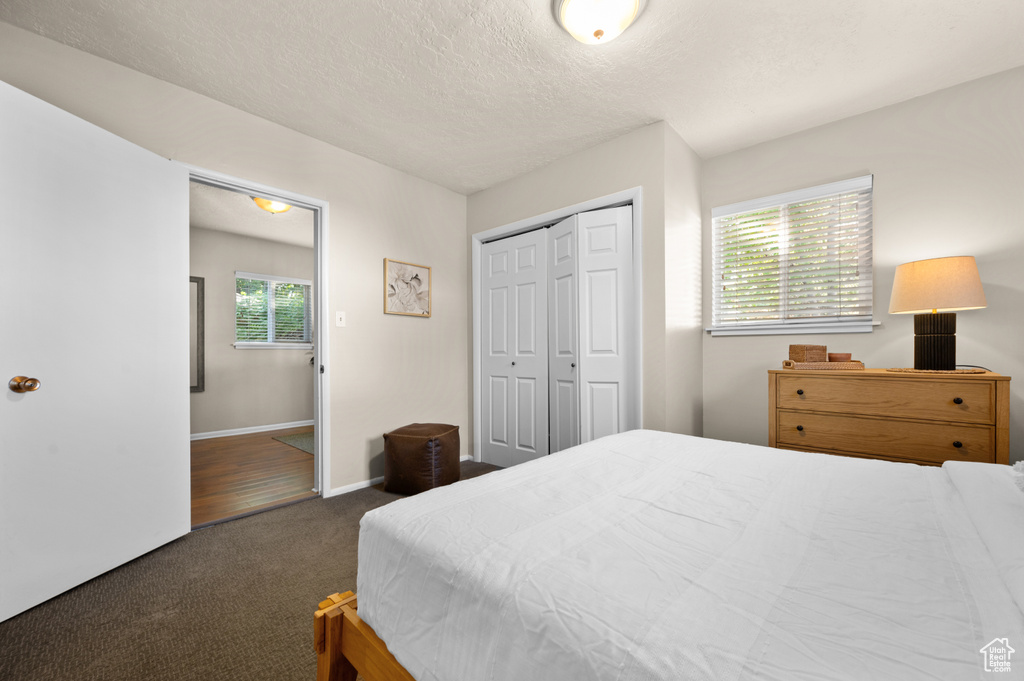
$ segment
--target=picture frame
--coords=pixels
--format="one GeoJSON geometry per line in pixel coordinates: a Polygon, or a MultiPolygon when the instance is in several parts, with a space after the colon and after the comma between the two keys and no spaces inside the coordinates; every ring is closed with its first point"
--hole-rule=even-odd
{"type": "Polygon", "coordinates": [[[431,267],[385,258],[384,263],[384,313],[427,318],[431,317],[432,295],[431,267]]]}

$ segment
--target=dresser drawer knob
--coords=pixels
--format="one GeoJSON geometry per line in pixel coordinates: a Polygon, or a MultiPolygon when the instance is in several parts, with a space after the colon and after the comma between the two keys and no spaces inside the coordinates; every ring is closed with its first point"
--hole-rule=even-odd
{"type": "Polygon", "coordinates": [[[804,429],[805,428],[801,425],[799,425],[795,428],[799,431],[803,431],[804,429]]]}
{"type": "Polygon", "coordinates": [[[953,400],[954,404],[955,404],[959,405],[963,403],[963,399],[959,397],[955,397],[953,400]]]}
{"type": "Polygon", "coordinates": [[[952,445],[956,448],[960,448],[964,445],[959,441],[954,441],[952,445]]]}
{"type": "Polygon", "coordinates": [[[803,395],[804,393],[805,392],[801,389],[799,389],[795,392],[799,395],[803,395]]]}

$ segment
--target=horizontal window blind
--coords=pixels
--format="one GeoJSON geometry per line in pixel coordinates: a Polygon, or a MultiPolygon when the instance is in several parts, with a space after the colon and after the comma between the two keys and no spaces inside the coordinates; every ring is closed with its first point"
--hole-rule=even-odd
{"type": "Polygon", "coordinates": [[[310,286],[301,284],[273,282],[274,298],[274,320],[272,340],[276,342],[309,342],[310,338],[309,320],[310,316],[309,294],[310,286]]]}
{"type": "Polygon", "coordinates": [[[278,278],[236,271],[236,343],[298,343],[307,344],[312,342],[312,315],[311,282],[303,280],[282,277],[278,278]]]}
{"type": "Polygon", "coordinates": [[[872,176],[868,176],[719,208],[713,211],[713,295],[712,330],[792,325],[797,333],[801,325],[830,323],[871,323],[872,311],[872,176]]]}
{"type": "Polygon", "coordinates": [[[236,278],[236,342],[266,342],[268,338],[270,301],[269,290],[269,282],[265,280],[236,278]]]}

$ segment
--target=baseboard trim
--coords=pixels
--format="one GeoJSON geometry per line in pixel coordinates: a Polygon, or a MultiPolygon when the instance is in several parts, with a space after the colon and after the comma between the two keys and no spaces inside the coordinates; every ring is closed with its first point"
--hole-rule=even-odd
{"type": "Polygon", "coordinates": [[[332,489],[322,495],[326,498],[366,488],[384,482],[384,476],[380,476],[375,478],[361,482],[355,483],[332,489]]]}
{"type": "MultiPolygon", "coordinates": [[[[324,492],[323,496],[326,498],[370,487],[384,482],[384,476],[380,476],[372,479],[332,489],[324,492]]],[[[473,456],[460,456],[460,462],[473,460],[473,456]]]]}
{"type": "Polygon", "coordinates": [[[190,439],[191,441],[248,434],[314,425],[314,420],[309,420],[260,426],[247,427],[242,428],[191,434],[190,439]]]}

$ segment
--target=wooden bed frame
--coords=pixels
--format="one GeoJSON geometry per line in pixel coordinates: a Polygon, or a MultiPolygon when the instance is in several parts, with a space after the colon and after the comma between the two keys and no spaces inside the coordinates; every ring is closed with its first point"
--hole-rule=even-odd
{"type": "Polygon", "coordinates": [[[317,681],[356,681],[357,673],[366,681],[415,681],[414,677],[400,665],[371,627],[362,621],[358,615],[356,595],[351,591],[341,594],[336,593],[319,603],[319,608],[314,614],[314,645],[317,655],[317,681]]]}

